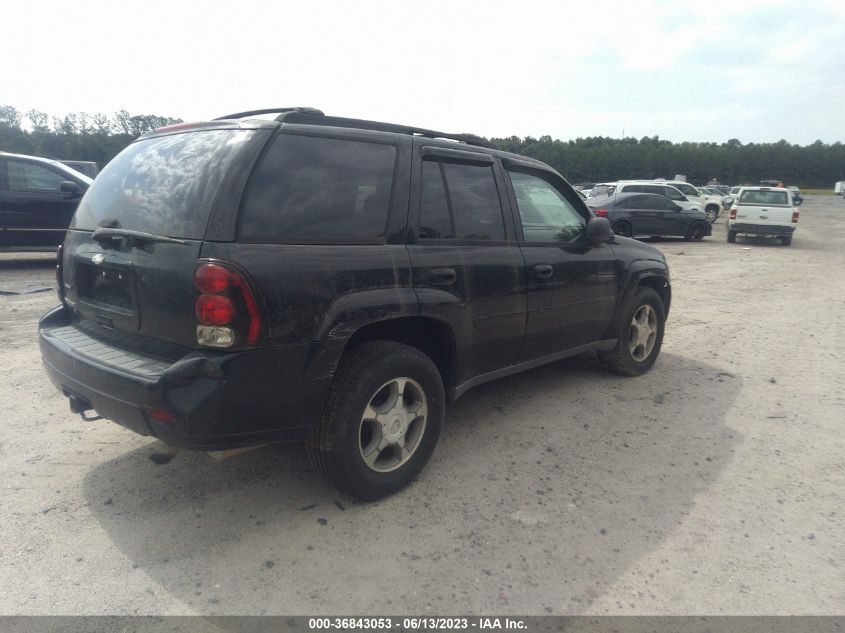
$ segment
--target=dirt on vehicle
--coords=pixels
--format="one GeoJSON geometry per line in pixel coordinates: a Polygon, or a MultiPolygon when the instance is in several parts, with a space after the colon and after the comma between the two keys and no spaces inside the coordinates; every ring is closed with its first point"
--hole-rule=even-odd
{"type": "Polygon", "coordinates": [[[221,461],[186,451],[159,465],[150,459],[158,444],[107,421],[86,422],[74,415],[42,371],[36,337],[36,319],[56,303],[52,255],[0,254],[0,396],[4,405],[0,430],[0,577],[0,614],[395,614],[399,613],[602,614],[838,614],[845,603],[845,464],[845,338],[845,204],[839,197],[806,196],[792,246],[748,238],[728,245],[722,217],[702,242],[663,239],[652,243],[666,253],[672,272],[673,300],[661,356],[650,373],[631,379],[609,373],[589,354],[475,388],[447,410],[444,434],[427,469],[408,489],[376,503],[358,504],[343,497],[316,475],[299,446],[260,449],[221,461]]]}

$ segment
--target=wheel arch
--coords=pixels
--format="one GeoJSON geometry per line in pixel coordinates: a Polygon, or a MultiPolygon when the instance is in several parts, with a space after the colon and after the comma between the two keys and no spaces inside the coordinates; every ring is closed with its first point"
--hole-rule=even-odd
{"type": "Polygon", "coordinates": [[[367,341],[385,340],[404,344],[417,349],[431,358],[441,375],[446,393],[450,393],[455,384],[457,359],[456,354],[456,345],[454,333],[448,323],[439,319],[423,316],[408,316],[376,321],[359,327],[347,341],[342,353],[367,341]]]}
{"type": "Polygon", "coordinates": [[[668,317],[671,301],[671,287],[669,283],[669,273],[668,268],[664,263],[653,260],[640,260],[632,263],[627,276],[618,302],[615,316],[605,338],[618,338],[622,329],[624,319],[633,301],[637,291],[641,287],[648,287],[655,291],[661,299],[664,307],[664,315],[668,317]]]}

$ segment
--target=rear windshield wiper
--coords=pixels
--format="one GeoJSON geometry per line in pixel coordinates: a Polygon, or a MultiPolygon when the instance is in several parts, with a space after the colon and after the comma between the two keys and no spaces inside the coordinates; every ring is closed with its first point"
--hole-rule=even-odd
{"type": "Polygon", "coordinates": [[[185,245],[190,243],[189,241],[144,232],[117,228],[98,228],[92,233],[92,238],[99,242],[118,239],[124,239],[133,240],[137,242],[164,243],[173,243],[185,245]]]}

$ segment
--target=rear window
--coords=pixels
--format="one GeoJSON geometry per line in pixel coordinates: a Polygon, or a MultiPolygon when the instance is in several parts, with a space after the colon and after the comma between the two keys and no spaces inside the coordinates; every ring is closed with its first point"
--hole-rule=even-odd
{"type": "Polygon", "coordinates": [[[384,238],[397,149],[392,145],[318,137],[282,134],[277,137],[257,168],[247,188],[240,215],[239,239],[243,241],[293,243],[318,243],[322,242],[357,243],[378,242],[384,238]]]}
{"type": "Polygon", "coordinates": [[[94,230],[103,226],[140,231],[177,238],[199,239],[203,237],[211,207],[224,174],[235,156],[253,133],[246,130],[213,130],[178,134],[141,140],[130,145],[109,163],[98,176],[79,204],[71,229],[94,230]]]}
{"type": "Polygon", "coordinates": [[[739,205],[759,205],[782,206],[788,206],[788,198],[786,190],[744,190],[739,200],[739,205]]]}

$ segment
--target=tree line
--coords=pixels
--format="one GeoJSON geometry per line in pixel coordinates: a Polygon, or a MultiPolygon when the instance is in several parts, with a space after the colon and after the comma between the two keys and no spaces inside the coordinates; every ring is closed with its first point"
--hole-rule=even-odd
{"type": "MultiPolygon", "coordinates": [[[[845,146],[840,142],[826,144],[819,140],[804,146],[781,140],[775,143],[743,143],[735,138],[723,143],[707,142],[671,142],[657,136],[619,139],[599,136],[563,141],[547,136],[536,137],[516,137],[484,139],[495,147],[541,160],[551,165],[573,183],[599,182],[638,178],[670,178],[683,173],[693,184],[704,184],[713,178],[725,184],[757,183],[764,179],[780,179],[791,186],[831,188],[836,181],[845,180],[845,146]]],[[[0,106],[0,151],[28,154],[60,159],[95,161],[101,167],[138,136],[157,127],[184,122],[180,119],[155,115],[133,115],[123,109],[111,116],[99,113],[91,115],[84,112],[70,113],[60,118],[35,110],[23,113],[11,106],[0,106]]]]}
{"type": "Polygon", "coordinates": [[[95,161],[101,168],[137,137],[155,128],[183,122],[182,119],[155,115],[132,115],[124,109],[110,116],[102,113],[90,114],[83,112],[73,112],[59,118],[34,109],[24,113],[11,106],[0,105],[0,151],[32,155],[56,159],[95,161]]]}
{"type": "Polygon", "coordinates": [[[673,142],[656,137],[630,138],[591,137],[565,141],[553,139],[549,136],[520,138],[512,137],[491,139],[492,144],[501,149],[538,159],[551,165],[573,183],[599,182],[632,179],[672,178],[677,174],[684,174],[692,184],[703,185],[713,179],[727,185],[756,184],[765,179],[774,179],[802,187],[833,188],[834,181],[845,180],[845,146],[840,142],[826,144],[819,140],[807,146],[791,144],[784,140],[773,143],[743,143],[734,138],[723,143],[707,142],[673,142]]]}

